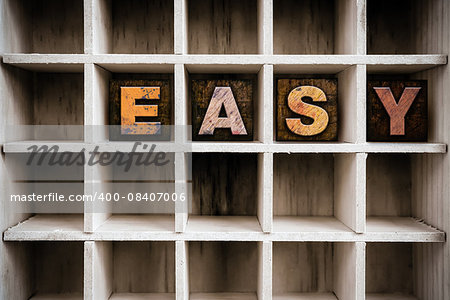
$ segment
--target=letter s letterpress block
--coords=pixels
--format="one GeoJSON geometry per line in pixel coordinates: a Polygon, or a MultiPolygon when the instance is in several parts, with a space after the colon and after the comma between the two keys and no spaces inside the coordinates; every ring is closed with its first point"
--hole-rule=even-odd
{"type": "Polygon", "coordinates": [[[328,141],[337,140],[337,122],[338,118],[337,113],[337,79],[297,79],[277,78],[276,101],[277,111],[276,140],[281,141],[328,141]]]}
{"type": "Polygon", "coordinates": [[[390,80],[382,81],[376,80],[369,80],[367,91],[367,141],[426,141],[428,128],[427,125],[427,82],[423,80],[412,81],[390,80]]]}

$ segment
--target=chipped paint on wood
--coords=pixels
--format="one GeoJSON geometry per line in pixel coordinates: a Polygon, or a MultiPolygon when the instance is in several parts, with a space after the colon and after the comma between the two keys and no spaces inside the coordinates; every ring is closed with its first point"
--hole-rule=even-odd
{"type": "Polygon", "coordinates": [[[109,125],[117,125],[110,128],[110,140],[169,140],[171,136],[171,129],[168,125],[173,125],[173,114],[172,110],[173,94],[173,84],[171,75],[161,74],[152,74],[151,77],[146,74],[114,74],[114,78],[110,82],[110,106],[109,125]],[[122,97],[122,91],[133,93],[126,102],[122,97]],[[136,106],[136,99],[140,100],[136,106]]]}
{"type": "Polygon", "coordinates": [[[136,105],[136,99],[160,100],[160,87],[121,87],[121,134],[156,134],[160,132],[160,122],[137,122],[135,117],[158,117],[158,105],[156,104],[136,105]]]}

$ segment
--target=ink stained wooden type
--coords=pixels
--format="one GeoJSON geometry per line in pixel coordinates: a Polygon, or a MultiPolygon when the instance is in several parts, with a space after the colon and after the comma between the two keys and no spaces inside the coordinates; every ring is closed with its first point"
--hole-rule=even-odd
{"type": "Polygon", "coordinates": [[[253,140],[253,122],[254,84],[254,78],[249,76],[244,76],[243,78],[229,79],[212,79],[196,78],[191,80],[192,129],[192,140],[197,141],[249,141],[253,140]]]}
{"type": "Polygon", "coordinates": [[[280,78],[276,82],[276,105],[277,109],[276,130],[276,140],[281,141],[330,141],[337,140],[338,117],[337,110],[337,79],[302,79],[280,78]]]}
{"type": "Polygon", "coordinates": [[[110,81],[110,125],[117,125],[110,128],[110,140],[169,140],[171,128],[164,125],[173,125],[172,120],[172,113],[171,102],[172,94],[169,79],[157,79],[153,80],[143,79],[114,79],[110,81]]]}
{"type": "Polygon", "coordinates": [[[367,90],[367,141],[384,141],[388,142],[401,141],[427,141],[428,122],[427,95],[427,81],[421,80],[388,80],[384,81],[378,80],[369,80],[367,90]]]}

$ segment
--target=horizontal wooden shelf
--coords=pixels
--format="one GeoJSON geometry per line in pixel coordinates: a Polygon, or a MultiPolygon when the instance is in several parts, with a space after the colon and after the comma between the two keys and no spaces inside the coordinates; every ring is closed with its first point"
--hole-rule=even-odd
{"type": "Polygon", "coordinates": [[[337,142],[335,143],[323,143],[317,142],[315,143],[275,143],[267,146],[270,150],[267,152],[280,153],[444,153],[448,150],[445,144],[435,143],[364,143],[358,144],[337,142]]]}
{"type": "Polygon", "coordinates": [[[193,241],[221,241],[225,240],[244,241],[258,241],[265,238],[256,216],[189,216],[186,231],[182,234],[186,240],[193,241]]]}
{"type": "Polygon", "coordinates": [[[364,240],[371,237],[356,233],[346,226],[335,217],[326,217],[316,216],[312,217],[306,216],[275,216],[273,220],[273,234],[272,241],[324,241],[328,242],[349,241],[355,241],[364,240]]]}
{"type": "Polygon", "coordinates": [[[298,216],[275,216],[273,219],[273,232],[276,233],[299,233],[297,232],[308,233],[324,234],[331,235],[337,233],[349,233],[353,236],[353,231],[342,223],[337,218],[333,217],[314,217],[304,216],[306,217],[298,216]]]}
{"type": "Polygon", "coordinates": [[[366,296],[366,300],[417,300],[417,298],[413,296],[409,295],[395,294],[367,294],[366,296]]]}
{"type": "Polygon", "coordinates": [[[137,215],[119,214],[117,215],[113,215],[104,222],[96,231],[100,233],[110,233],[119,232],[125,233],[130,232],[163,232],[170,233],[174,231],[174,215],[137,215]]]}
{"type": "Polygon", "coordinates": [[[261,232],[261,228],[258,221],[257,217],[251,216],[189,216],[186,231],[187,234],[194,233],[200,234],[229,233],[242,233],[246,234],[259,233],[261,232]]]}
{"type": "Polygon", "coordinates": [[[39,72],[84,72],[84,64],[89,62],[87,55],[83,54],[5,54],[3,57],[3,63],[10,64],[27,70],[39,72]]]}
{"type": "Polygon", "coordinates": [[[65,294],[61,293],[56,294],[50,294],[44,293],[46,294],[39,294],[38,292],[38,294],[30,298],[30,300],[82,300],[83,298],[84,297],[80,294],[79,294],[73,293],[75,294],[69,293],[65,294]]]}
{"type": "MultiPolygon", "coordinates": [[[[117,151],[126,152],[132,152],[135,142],[101,142],[94,144],[81,141],[55,141],[51,140],[47,141],[42,141],[29,140],[25,141],[21,141],[5,143],[2,150],[6,153],[26,153],[30,152],[29,147],[34,146],[46,146],[50,149],[55,146],[58,146],[59,151],[76,152],[82,151],[83,149],[89,152],[94,150],[96,146],[99,146],[98,150],[101,152],[113,152],[117,151]]],[[[146,144],[150,146],[154,145],[157,147],[153,151],[172,152],[191,152],[191,144],[176,144],[172,142],[143,142],[142,145],[146,144]]],[[[148,152],[148,147],[145,151],[142,147],[138,147],[135,152],[148,152]]]]}
{"type": "Polygon", "coordinates": [[[96,230],[92,233],[84,233],[83,228],[83,215],[61,215],[41,214],[32,217],[5,231],[3,237],[5,241],[44,241],[48,240],[75,241],[91,240],[98,241],[136,241],[167,240],[174,241],[178,240],[195,241],[291,241],[366,242],[445,242],[445,233],[415,219],[406,217],[372,217],[367,219],[367,231],[362,234],[355,233],[334,217],[294,217],[274,216],[273,233],[263,233],[256,217],[248,216],[190,216],[186,231],[182,233],[174,233],[174,217],[170,215],[114,215],[107,220],[96,230]]]}
{"type": "Polygon", "coordinates": [[[4,239],[7,240],[11,239],[12,240],[80,240],[83,232],[83,224],[84,216],[81,214],[38,214],[20,223],[4,232],[4,239]]]}
{"type": "Polygon", "coordinates": [[[97,64],[112,72],[147,72],[151,73],[160,72],[164,73],[173,72],[174,64],[185,64],[188,71],[194,73],[200,73],[209,72],[213,73],[234,72],[240,73],[244,72],[257,73],[263,64],[274,64],[274,73],[302,73],[306,74],[317,73],[329,73],[334,74],[344,70],[352,65],[364,64],[368,65],[368,71],[372,72],[403,73],[410,73],[422,71],[433,67],[447,64],[447,55],[197,55],[187,54],[183,55],[139,54],[6,54],[2,57],[4,63],[35,71],[50,72],[78,72],[83,71],[83,64],[97,64]]]}
{"type": "Polygon", "coordinates": [[[114,293],[110,296],[109,300],[175,300],[175,297],[176,298],[174,293],[114,293]]]}
{"type": "Polygon", "coordinates": [[[256,300],[258,299],[256,294],[254,293],[191,293],[189,298],[191,299],[189,300],[256,300]]]}
{"type": "Polygon", "coordinates": [[[364,152],[373,153],[447,153],[447,145],[440,143],[388,143],[370,142],[365,144],[365,146],[369,150],[364,152]]]}
{"type": "Polygon", "coordinates": [[[59,151],[76,152],[82,151],[85,146],[84,142],[80,140],[26,140],[20,141],[10,142],[3,144],[3,152],[8,153],[26,153],[30,152],[29,147],[36,146],[38,147],[47,146],[51,149],[54,145],[59,147],[59,151]]]}
{"type": "Polygon", "coordinates": [[[393,241],[412,242],[419,240],[425,242],[445,242],[445,233],[438,230],[414,218],[406,217],[368,217],[366,225],[366,234],[376,241],[379,242],[384,241],[389,242],[393,241]]]}
{"type": "Polygon", "coordinates": [[[265,144],[257,142],[242,143],[224,142],[193,142],[188,146],[192,148],[192,152],[224,152],[247,153],[262,153],[266,152],[281,153],[361,153],[365,152],[370,153],[446,153],[446,145],[437,143],[365,143],[357,144],[341,142],[278,142],[271,144],[265,144]]]}
{"type": "MultiPolygon", "coordinates": [[[[438,143],[364,143],[358,144],[338,142],[326,143],[314,142],[316,143],[281,143],[265,144],[258,142],[250,142],[246,143],[238,142],[194,142],[182,144],[183,143],[163,142],[144,142],[141,146],[136,149],[136,152],[148,152],[149,148],[143,149],[142,145],[147,144],[156,146],[155,151],[172,152],[196,152],[200,153],[207,152],[261,153],[267,152],[280,153],[446,153],[447,149],[446,144],[438,143]]],[[[31,151],[28,148],[35,145],[39,147],[46,145],[50,148],[54,146],[59,146],[59,151],[78,152],[84,149],[89,152],[94,150],[97,145],[100,152],[113,152],[117,151],[126,152],[131,152],[135,142],[101,142],[93,144],[80,141],[39,141],[29,140],[25,141],[10,142],[3,145],[3,152],[8,153],[26,153],[31,151]]]]}
{"type": "Polygon", "coordinates": [[[337,297],[332,293],[285,293],[281,294],[273,295],[272,299],[275,300],[337,300],[337,297]]]}

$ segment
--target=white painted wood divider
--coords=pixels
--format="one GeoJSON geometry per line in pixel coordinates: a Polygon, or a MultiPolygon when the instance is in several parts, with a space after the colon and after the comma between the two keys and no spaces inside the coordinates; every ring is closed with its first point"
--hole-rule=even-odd
{"type": "MultiPolygon", "coordinates": [[[[2,57],[0,80],[3,157],[0,163],[0,190],[5,191],[0,205],[3,240],[0,246],[0,299],[90,299],[98,300],[153,299],[200,300],[219,299],[298,300],[303,299],[376,300],[400,299],[441,300],[450,299],[450,248],[445,236],[450,229],[450,163],[446,148],[450,138],[450,79],[447,58],[450,47],[450,3],[445,0],[244,0],[240,1],[184,0],[0,0],[1,22],[0,48],[2,57]],[[97,144],[101,152],[132,151],[132,142],[109,142],[108,132],[86,132],[63,142],[28,139],[6,140],[6,125],[39,124],[84,125],[108,125],[109,80],[119,73],[168,73],[174,76],[174,141],[156,143],[159,151],[175,152],[175,188],[179,194],[193,186],[193,209],[189,214],[185,203],[177,203],[172,215],[93,213],[92,204],[86,203],[83,215],[19,214],[6,204],[6,194],[11,184],[4,156],[25,153],[30,145],[58,145],[61,151],[93,150],[97,144]],[[189,76],[198,73],[244,73],[257,75],[257,95],[255,105],[255,140],[251,142],[190,142],[190,123],[189,76]],[[283,143],[275,141],[274,79],[281,74],[322,75],[338,78],[339,141],[324,143],[283,143]],[[376,77],[428,80],[429,137],[427,143],[369,143],[366,138],[366,79],[376,77]],[[227,165],[206,166],[201,162],[215,156],[249,163],[255,178],[246,188],[254,195],[246,200],[255,205],[240,214],[208,217],[194,207],[198,201],[219,201],[214,198],[202,199],[196,185],[199,179],[215,175],[227,165]],[[191,158],[200,163],[190,177],[188,163],[191,158]]],[[[81,193],[107,192],[112,190],[111,168],[85,165],[81,193]]],[[[234,164],[237,173],[246,171],[234,164]]]]}

